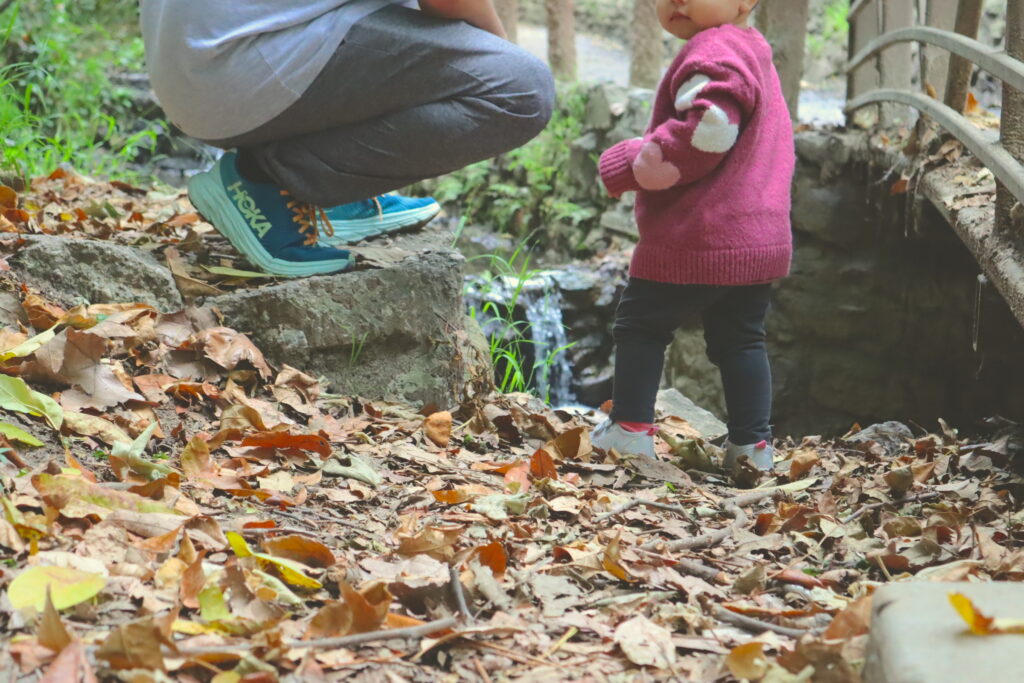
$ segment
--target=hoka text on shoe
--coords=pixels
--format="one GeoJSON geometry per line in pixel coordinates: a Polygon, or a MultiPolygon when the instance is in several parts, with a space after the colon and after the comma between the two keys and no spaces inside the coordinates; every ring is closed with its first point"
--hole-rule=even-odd
{"type": "Polygon", "coordinates": [[[260,238],[264,238],[272,226],[257,206],[253,198],[244,190],[240,181],[229,186],[227,189],[233,193],[236,204],[240,212],[241,212],[252,229],[260,238]]]}

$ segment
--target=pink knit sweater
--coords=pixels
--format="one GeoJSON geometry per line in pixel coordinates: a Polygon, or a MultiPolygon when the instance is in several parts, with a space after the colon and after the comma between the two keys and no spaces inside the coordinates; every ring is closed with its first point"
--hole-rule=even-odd
{"type": "Polygon", "coordinates": [[[677,284],[739,285],[765,282],[787,275],[792,252],[790,219],[791,183],[795,161],[792,125],[772,58],[771,49],[759,31],[726,25],[700,32],[683,47],[657,89],[650,126],[643,138],[626,140],[606,150],[600,161],[600,175],[612,196],[636,190],[636,213],[641,238],[633,254],[630,273],[633,277],[677,284]]]}

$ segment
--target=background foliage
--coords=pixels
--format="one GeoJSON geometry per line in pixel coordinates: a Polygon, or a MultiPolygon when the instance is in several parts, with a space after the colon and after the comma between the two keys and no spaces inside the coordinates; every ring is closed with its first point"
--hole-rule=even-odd
{"type": "Polygon", "coordinates": [[[73,3],[21,0],[12,4],[0,18],[0,51],[4,65],[0,70],[0,130],[3,136],[0,170],[24,177],[51,172],[58,164],[67,163],[86,173],[122,175],[128,172],[127,163],[133,160],[141,147],[152,147],[156,135],[132,121],[133,90],[116,83],[118,73],[135,73],[144,70],[142,41],[138,31],[137,3],[124,0],[83,0],[73,3]]]}

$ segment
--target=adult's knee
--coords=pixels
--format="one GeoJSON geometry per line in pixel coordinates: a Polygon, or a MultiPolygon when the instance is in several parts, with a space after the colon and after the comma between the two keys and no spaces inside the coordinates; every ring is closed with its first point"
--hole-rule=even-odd
{"type": "Polygon", "coordinates": [[[555,102],[555,90],[554,79],[548,66],[541,60],[519,48],[515,48],[502,57],[507,80],[503,85],[502,91],[498,96],[505,114],[503,124],[506,130],[516,138],[516,144],[522,144],[533,138],[543,130],[551,119],[555,102]]]}

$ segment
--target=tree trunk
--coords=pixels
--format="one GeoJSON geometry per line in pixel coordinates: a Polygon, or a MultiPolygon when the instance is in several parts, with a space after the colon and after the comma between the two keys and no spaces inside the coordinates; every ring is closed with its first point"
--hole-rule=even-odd
{"type": "Polygon", "coordinates": [[[657,85],[661,72],[662,50],[662,29],[657,17],[655,0],[634,0],[634,7],[632,29],[632,47],[630,67],[630,85],[638,87],[653,88],[657,85]]]}
{"type": "Polygon", "coordinates": [[[548,27],[548,58],[549,64],[556,78],[571,80],[576,78],[576,56],[575,29],[573,0],[545,0],[545,4],[548,27]]]}
{"type": "Polygon", "coordinates": [[[506,31],[507,35],[509,41],[516,43],[518,39],[517,33],[518,21],[518,0],[494,0],[494,4],[499,17],[506,31]]]}
{"type": "Polygon", "coordinates": [[[783,90],[792,118],[796,119],[804,59],[807,19],[809,11],[809,0],[771,0],[761,3],[756,12],[756,24],[773,48],[774,61],[779,74],[783,90]]]}
{"type": "MultiPolygon", "coordinates": [[[[964,111],[970,86],[970,81],[975,65],[969,60],[953,54],[949,60],[947,83],[945,91],[945,103],[960,113],[964,111]]],[[[961,0],[958,7],[954,31],[971,38],[977,38],[980,27],[983,11],[983,0],[961,0]]]]}

